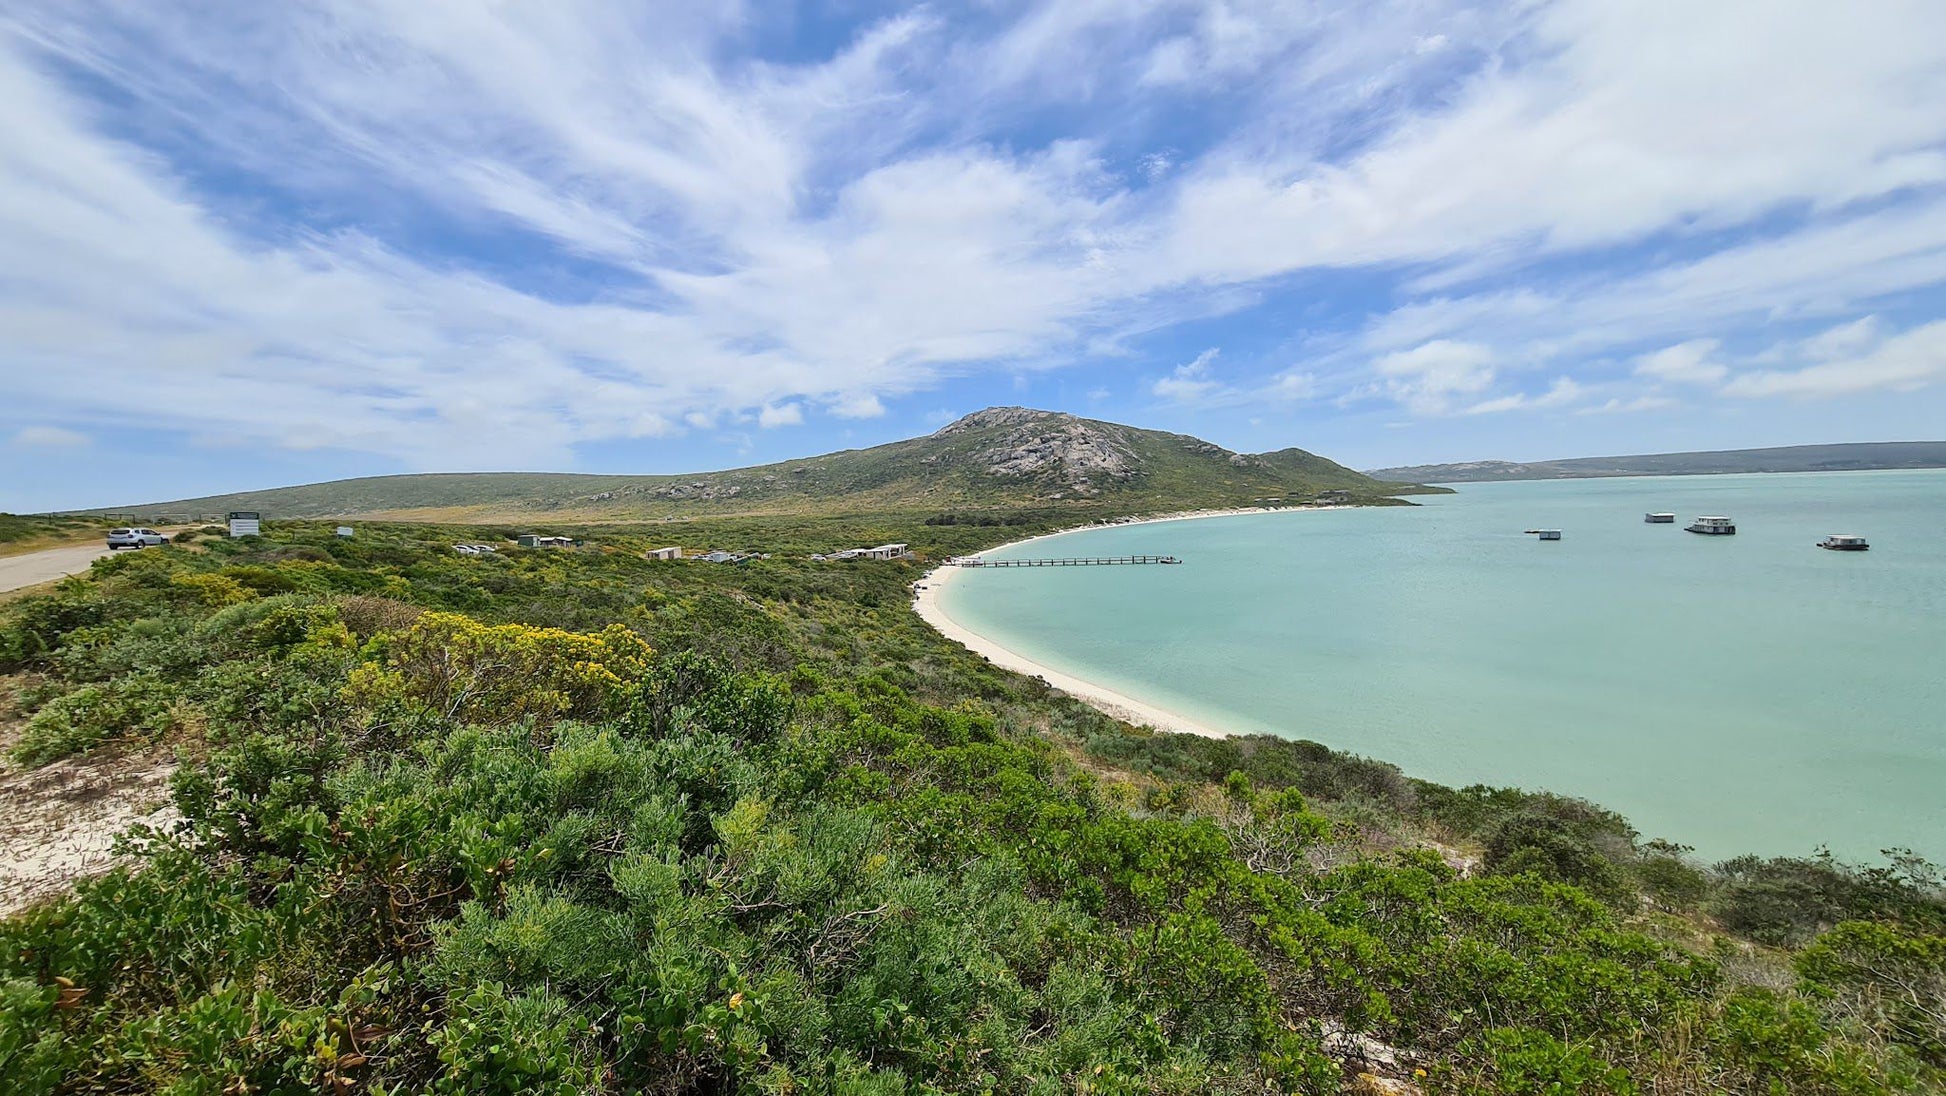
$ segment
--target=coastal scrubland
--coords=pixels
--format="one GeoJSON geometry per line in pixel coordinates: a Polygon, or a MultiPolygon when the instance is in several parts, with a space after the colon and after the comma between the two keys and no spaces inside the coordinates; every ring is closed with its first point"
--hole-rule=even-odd
{"type": "Polygon", "coordinates": [[[979,549],[1072,520],[1059,509],[702,519],[668,526],[571,529],[588,548],[459,556],[449,542],[498,542],[513,529],[364,524],[347,540],[322,523],[268,522],[262,538],[199,537],[98,562],[90,573],[0,609],[12,765],[27,773],[76,759],[171,756],[172,809],[125,837],[113,868],[0,920],[0,1072],[14,1092],[1314,1093],[1861,1093],[1938,1091],[1946,1081],[1946,905],[1935,868],[1896,851],[1868,866],[1816,855],[1703,864],[1596,805],[1535,790],[1443,787],[1312,742],[1145,733],[983,661],[925,627],[907,601],[926,560],[979,549]],[[771,552],[737,566],[642,559],[663,543],[771,552]],[[920,562],[814,563],[813,550],[907,541],[920,562]]]}

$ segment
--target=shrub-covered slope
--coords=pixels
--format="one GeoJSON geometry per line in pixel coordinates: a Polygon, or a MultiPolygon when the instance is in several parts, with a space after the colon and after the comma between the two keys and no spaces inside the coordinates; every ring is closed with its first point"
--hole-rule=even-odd
{"type": "Polygon", "coordinates": [[[1185,507],[1246,506],[1268,497],[1308,502],[1319,491],[1339,488],[1367,501],[1378,501],[1411,485],[1382,482],[1298,449],[1260,455],[1237,454],[1196,438],[1023,408],[993,408],[967,416],[926,437],[751,468],[677,476],[608,476],[531,473],[432,474],[378,477],[115,508],[106,512],[204,519],[239,509],[287,518],[387,515],[449,521],[532,520],[537,517],[619,520],[714,514],[802,512],[837,507],[858,512],[1041,505],[1111,509],[1118,513],[1185,507]]]}
{"type": "MultiPolygon", "coordinates": [[[[347,542],[321,528],[271,524],[267,537],[121,555],[0,617],[0,666],[14,675],[24,762],[158,741],[180,748],[179,825],[134,840],[126,863],[61,900],[0,922],[0,1072],[12,1092],[1336,1093],[1369,1073],[1432,1091],[1478,1093],[1857,1093],[1936,1090],[1946,1067],[1946,910],[1925,864],[1858,870],[1817,859],[1695,865],[1591,804],[1506,789],[1445,789],[1311,743],[1141,734],[970,655],[926,629],[905,603],[916,564],[817,565],[779,558],[736,567],[648,562],[626,549],[456,557],[423,530],[369,526],[347,542]]],[[[925,551],[966,550],[993,530],[918,525],[894,530],[925,551]]],[[[803,519],[791,537],[858,539],[857,519],[803,519]]]]}

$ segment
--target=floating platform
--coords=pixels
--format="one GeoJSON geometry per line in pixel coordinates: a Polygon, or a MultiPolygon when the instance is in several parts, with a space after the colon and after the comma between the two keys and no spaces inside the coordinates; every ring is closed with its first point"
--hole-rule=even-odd
{"type": "Polygon", "coordinates": [[[1021,567],[1076,566],[1180,564],[1181,560],[1171,555],[1135,555],[1119,557],[1047,558],[1025,559],[987,560],[977,557],[954,559],[951,564],[962,567],[1021,567]]]}

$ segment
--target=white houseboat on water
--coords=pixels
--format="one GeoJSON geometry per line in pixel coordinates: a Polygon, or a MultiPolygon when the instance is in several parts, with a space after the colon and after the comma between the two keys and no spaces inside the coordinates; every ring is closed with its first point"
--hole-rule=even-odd
{"type": "Polygon", "coordinates": [[[1844,534],[1832,534],[1816,544],[1819,548],[1837,551],[1864,551],[1869,549],[1869,545],[1863,536],[1844,534]]]}
{"type": "Polygon", "coordinates": [[[1676,517],[1673,512],[1652,512],[1645,515],[1645,522],[1653,524],[1674,524],[1676,517]]]}
{"type": "Polygon", "coordinates": [[[1693,523],[1685,527],[1688,532],[1707,535],[1734,535],[1737,529],[1731,518],[1722,516],[1698,516],[1693,523]]]}
{"type": "Polygon", "coordinates": [[[1562,539],[1562,531],[1557,529],[1530,529],[1525,531],[1528,534],[1537,536],[1539,540],[1548,541],[1558,541],[1562,539]]]}

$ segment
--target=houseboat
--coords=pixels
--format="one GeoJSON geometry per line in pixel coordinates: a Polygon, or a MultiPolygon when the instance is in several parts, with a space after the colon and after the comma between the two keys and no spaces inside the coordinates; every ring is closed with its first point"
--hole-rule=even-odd
{"type": "Polygon", "coordinates": [[[1645,522],[1653,524],[1671,524],[1675,522],[1676,515],[1671,512],[1652,512],[1645,515],[1645,522]]]}
{"type": "Polygon", "coordinates": [[[1546,541],[1558,541],[1562,539],[1562,531],[1557,529],[1531,529],[1524,531],[1529,534],[1536,535],[1539,540],[1546,541]]]}
{"type": "Polygon", "coordinates": [[[1842,534],[1832,534],[1817,543],[1817,547],[1835,551],[1864,551],[1869,549],[1869,545],[1864,537],[1856,535],[1842,534]]]}
{"type": "Polygon", "coordinates": [[[1707,535],[1733,535],[1737,532],[1734,522],[1729,517],[1719,516],[1698,516],[1693,523],[1685,527],[1688,532],[1707,535]]]}

